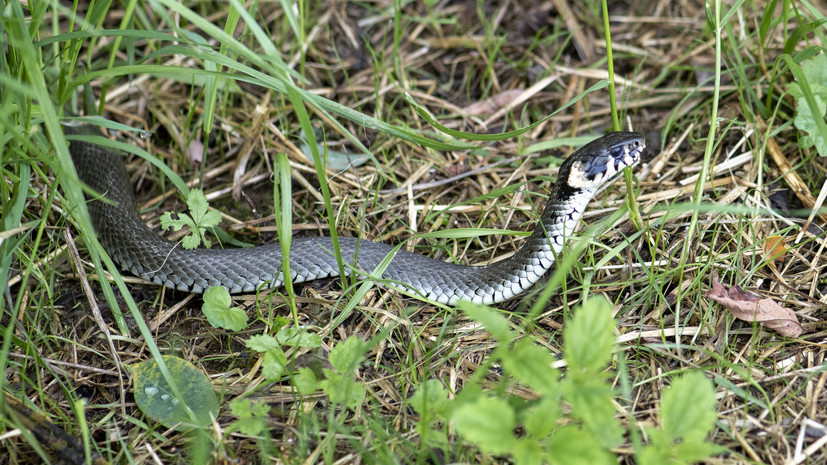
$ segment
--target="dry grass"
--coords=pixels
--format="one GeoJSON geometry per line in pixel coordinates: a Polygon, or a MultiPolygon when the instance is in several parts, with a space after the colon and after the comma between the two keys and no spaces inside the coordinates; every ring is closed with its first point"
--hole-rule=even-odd
{"type": "MultiPolygon", "coordinates": [[[[804,218],[785,212],[814,200],[791,183],[817,191],[825,172],[823,160],[797,147],[792,98],[780,96],[792,76],[773,74],[773,66],[796,19],[780,20],[762,42],[757,30],[765,2],[742,6],[724,33],[724,72],[712,179],[706,181],[698,227],[687,237],[692,211],[687,208],[702,164],[711,111],[714,48],[701,1],[612,4],[612,35],[621,115],[647,136],[646,164],[636,170],[639,206],[646,226],[640,234],[626,215],[603,231],[540,314],[529,336],[559,354],[560,332],[570,311],[586,295],[603,295],[614,302],[626,371],[615,375],[618,388],[629,378],[628,396],[617,401],[617,415],[633,429],[658,422],[657,402],[671,375],[699,369],[715,382],[719,402],[717,427],[710,440],[729,450],[709,463],[824,463],[825,414],[825,286],[821,256],[824,220],[817,216],[796,245],[804,218]],[[732,318],[726,310],[703,297],[715,269],[726,283],[735,283],[794,309],[808,332],[791,340],[732,318]],[[771,265],[761,250],[765,238],[775,235],[788,237],[789,253],[771,265]],[[774,83],[771,115],[762,107],[774,83]],[[795,461],[805,448],[809,458],[795,461]]],[[[588,7],[564,0],[544,2],[442,2],[430,8],[418,1],[403,6],[398,49],[394,48],[393,2],[313,4],[304,43],[293,37],[278,3],[262,3],[255,17],[281,47],[282,57],[307,79],[307,90],[385,122],[434,134],[402,96],[407,91],[449,128],[476,133],[498,133],[538,121],[607,75],[601,23],[588,7]],[[498,97],[481,116],[468,115],[465,107],[498,97]],[[502,105],[517,96],[520,102],[513,111],[502,105]]],[[[261,319],[243,332],[230,333],[210,327],[200,311],[200,297],[165,290],[130,279],[130,290],[162,351],[191,360],[209,376],[226,401],[249,394],[272,405],[269,429],[275,446],[269,459],[259,456],[259,441],[239,434],[221,438],[221,432],[235,418],[223,407],[215,432],[224,447],[215,452],[216,462],[360,463],[360,456],[383,462],[416,462],[418,442],[411,426],[416,420],[406,401],[423,379],[441,379],[450,390],[459,391],[496,342],[464,316],[376,287],[346,316],[340,312],[349,298],[336,279],[298,287],[299,321],[322,336],[326,349],[354,334],[366,340],[383,333],[358,374],[369,392],[364,406],[354,414],[332,414],[321,396],[299,400],[287,384],[266,385],[244,340],[265,331],[271,316],[290,314],[278,292],[235,300],[261,319]]],[[[71,399],[83,399],[92,444],[115,462],[179,463],[186,437],[153,425],[133,404],[127,366],[150,356],[134,325],[123,335],[105,305],[84,250],[72,254],[76,232],[63,219],[60,202],[52,203],[51,173],[41,173],[26,207],[26,219],[47,218],[47,229],[34,231],[20,246],[11,269],[3,327],[13,326],[4,379],[68,432],[80,434],[71,399]],[[96,313],[81,284],[88,279],[100,309],[96,313]]],[[[359,154],[348,132],[366,146],[379,162],[327,173],[339,234],[396,243],[417,233],[460,227],[530,230],[544,202],[548,182],[569,147],[526,153],[531,144],[610,130],[611,120],[606,90],[595,92],[519,138],[477,145],[487,152],[433,150],[342,119],[345,131],[335,128],[324,113],[310,108],[330,150],[359,154]],[[469,202],[497,188],[520,186],[506,195],[469,202]]],[[[215,130],[204,144],[205,163],[201,171],[186,149],[202,138],[203,98],[190,81],[154,75],[91,81],[95,97],[106,87],[105,117],[154,132],[153,138],[129,141],[159,156],[187,181],[203,185],[212,205],[226,214],[224,227],[246,242],[274,241],[271,183],[274,154],[287,153],[292,171],[294,229],[301,234],[328,234],[315,169],[300,147],[293,108],[281,95],[246,83],[219,91],[215,130]]],[[[439,259],[474,264],[503,259],[518,249],[521,237],[493,235],[451,240],[413,239],[405,247],[439,259]]],[[[156,227],[161,211],[182,211],[183,203],[144,161],[129,165],[147,222],[156,227]]],[[[622,182],[615,183],[591,205],[584,222],[592,226],[623,205],[628,195],[622,182]]],[[[6,422],[3,464],[39,461],[26,440],[6,422]]],[[[100,66],[108,58],[114,37],[83,43],[82,61],[100,66]]],[[[533,295],[500,305],[515,325],[521,325],[533,295]]],[[[118,60],[149,54],[160,45],[141,40],[119,49],[118,60]]],[[[199,4],[200,14],[222,28],[228,17],[225,8],[199,4]]],[[[432,456],[430,461],[480,460],[459,444],[456,457],[432,456]]],[[[154,64],[204,67],[165,53],[154,64]]],[[[147,10],[148,21],[157,30],[168,27],[162,18],[147,10]]],[[[103,28],[117,29],[121,17],[111,9],[103,28]]],[[[623,463],[631,463],[631,443],[617,450],[623,463]]],[[[252,44],[239,26],[236,36],[252,44]]]]}

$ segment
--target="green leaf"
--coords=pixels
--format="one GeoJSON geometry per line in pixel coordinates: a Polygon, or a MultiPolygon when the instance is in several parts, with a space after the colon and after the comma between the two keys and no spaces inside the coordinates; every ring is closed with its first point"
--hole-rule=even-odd
{"type": "Polygon", "coordinates": [[[263,353],[262,361],[261,365],[262,373],[268,381],[274,381],[279,380],[286,367],[287,363],[286,356],[279,343],[275,337],[267,335],[253,335],[244,343],[248,348],[263,353]]]}
{"type": "Polygon", "coordinates": [[[614,329],[615,325],[610,304],[603,298],[591,298],[575,311],[572,321],[568,323],[564,329],[564,342],[566,358],[570,372],[575,372],[587,370],[598,372],[602,371],[610,361],[615,343],[614,329]]]}
{"type": "Polygon", "coordinates": [[[557,425],[557,420],[560,415],[560,398],[548,396],[543,398],[538,402],[520,415],[527,433],[534,439],[541,439],[547,437],[557,425]]]}
{"type": "Polygon", "coordinates": [[[515,413],[506,400],[500,398],[478,397],[475,401],[463,404],[455,409],[452,416],[452,420],[459,434],[485,451],[494,454],[504,454],[510,452],[516,444],[516,439],[512,433],[515,426],[515,413]]]}
{"type": "Polygon", "coordinates": [[[825,86],[827,86],[827,57],[823,53],[813,57],[812,59],[807,60],[801,64],[802,69],[807,78],[814,93],[823,97],[827,97],[825,94],[825,86]],[[819,92],[817,87],[821,89],[819,92]]]}
{"type": "MultiPolygon", "coordinates": [[[[188,250],[194,249],[198,247],[200,243],[200,237],[194,233],[191,233],[183,238],[181,243],[184,248],[188,250]]],[[[209,247],[211,245],[209,241],[205,241],[205,246],[209,247]]]]}
{"type": "Polygon", "coordinates": [[[262,373],[268,381],[275,381],[279,380],[287,365],[287,361],[285,353],[280,349],[272,349],[264,352],[261,365],[262,373]]]}
{"type": "Polygon", "coordinates": [[[300,395],[307,395],[312,393],[320,388],[320,384],[313,370],[308,367],[303,367],[298,369],[298,372],[290,378],[293,385],[300,395]]]}
{"type": "Polygon", "coordinates": [[[693,464],[725,451],[725,448],[706,441],[673,442],[668,433],[660,429],[646,428],[649,435],[650,444],[646,446],[637,457],[639,465],[659,465],[663,464],[676,465],[688,465],[693,464]]]}
{"type": "Polygon", "coordinates": [[[221,221],[221,216],[218,212],[209,210],[209,205],[205,195],[200,189],[192,189],[187,198],[187,204],[194,222],[201,228],[210,228],[218,225],[221,221]]]}
{"type": "Polygon", "coordinates": [[[281,347],[277,339],[272,336],[264,334],[257,335],[254,335],[247,339],[245,343],[246,346],[251,349],[260,352],[265,352],[272,349],[280,349],[281,347]]]}
{"type": "Polygon", "coordinates": [[[461,301],[457,303],[457,308],[474,320],[482,324],[492,335],[496,339],[502,343],[508,343],[513,339],[513,335],[508,320],[494,310],[487,306],[465,301],[461,301]]]}
{"type": "Polygon", "coordinates": [[[354,411],[357,407],[362,404],[366,394],[366,389],[363,384],[352,379],[352,377],[344,375],[325,369],[325,379],[319,383],[323,391],[333,403],[342,405],[354,411]]]}
{"type": "Polygon", "coordinates": [[[214,327],[227,329],[233,331],[239,331],[246,327],[248,322],[247,314],[240,308],[231,306],[232,302],[229,292],[224,287],[210,287],[203,295],[203,303],[202,310],[207,318],[209,323],[214,327]]]}
{"type": "Polygon", "coordinates": [[[350,374],[354,373],[363,359],[363,356],[369,347],[365,341],[355,336],[350,336],[346,341],[338,343],[330,352],[329,359],[332,366],[341,374],[350,374]]]}
{"type": "Polygon", "coordinates": [[[714,389],[711,382],[701,373],[689,373],[673,381],[672,385],[664,391],[660,407],[661,409],[662,427],[674,440],[693,441],[702,442],[713,428],[716,417],[716,399],[714,389]]]}
{"type": "Polygon", "coordinates": [[[241,418],[256,416],[264,416],[268,415],[270,408],[265,402],[258,402],[254,403],[248,399],[238,398],[230,402],[231,413],[241,418]]]}
{"type": "Polygon", "coordinates": [[[807,148],[815,146],[820,156],[827,156],[827,124],[825,124],[825,113],[827,113],[827,69],[827,57],[822,53],[803,62],[799,67],[788,54],[780,56],[788,65],[797,82],[793,83],[788,86],[791,95],[796,98],[796,107],[795,126],[807,134],[799,140],[802,147],[807,148]]]}
{"type": "Polygon", "coordinates": [[[560,428],[554,435],[549,443],[547,457],[551,465],[617,465],[617,459],[610,451],[603,447],[589,432],[572,425],[560,428]]]}
{"type": "Polygon", "coordinates": [[[591,298],[574,311],[574,316],[564,329],[564,350],[569,369],[566,378],[559,384],[564,398],[571,404],[571,415],[582,422],[591,439],[598,441],[606,449],[622,444],[624,430],[615,416],[615,410],[612,400],[613,392],[603,372],[611,358],[615,343],[614,330],[615,324],[609,303],[604,298],[591,298]]]}
{"type": "Polygon", "coordinates": [[[247,399],[242,399],[238,398],[229,403],[231,412],[240,418],[231,425],[236,428],[244,434],[251,435],[258,435],[267,429],[267,418],[269,414],[269,406],[264,402],[258,402],[254,403],[247,399]]]}
{"type": "Polygon", "coordinates": [[[816,104],[818,113],[817,115],[813,115],[809,106],[803,98],[798,100],[798,107],[794,122],[796,127],[800,130],[804,131],[808,134],[801,139],[801,146],[804,148],[809,148],[814,146],[821,156],[827,156],[827,139],[818,129],[816,118],[824,118],[825,112],[827,112],[827,105],[822,97],[814,94],[814,100],[816,104]]]}
{"type": "Polygon", "coordinates": [[[559,371],[551,366],[554,360],[548,351],[538,346],[526,337],[515,343],[511,351],[503,351],[502,362],[504,368],[508,374],[513,376],[520,382],[544,395],[555,395],[559,393],[559,371]]]}
{"type": "Polygon", "coordinates": [[[436,430],[431,427],[435,419],[444,420],[447,418],[451,403],[448,397],[448,392],[440,381],[436,379],[429,379],[419,385],[416,391],[409,399],[409,403],[414,410],[420,415],[420,419],[415,426],[415,430],[419,433],[422,443],[434,447],[446,443],[447,437],[443,431],[436,430]]]}
{"type": "Polygon", "coordinates": [[[597,378],[586,375],[578,377],[570,373],[561,384],[564,399],[571,404],[571,416],[583,422],[584,429],[591,433],[591,437],[596,440],[607,449],[622,444],[624,431],[618,419],[615,418],[615,408],[612,401],[613,393],[611,387],[601,378],[597,378]]]}
{"type": "Polygon", "coordinates": [[[517,465],[542,465],[544,462],[544,450],[537,442],[524,439],[518,439],[513,450],[514,463],[517,465]]]}
{"type": "Polygon", "coordinates": [[[135,401],[139,408],[148,416],[168,428],[185,425],[191,425],[192,418],[187,411],[189,409],[198,422],[198,426],[208,427],[213,419],[217,417],[219,409],[217,397],[210,382],[204,374],[189,362],[174,356],[164,355],[163,360],[183,397],[179,399],[175,396],[154,359],[150,359],[132,366],[135,401]]]}
{"type": "Polygon", "coordinates": [[[447,391],[439,380],[434,379],[430,379],[422,382],[414,394],[409,398],[409,403],[419,415],[424,417],[434,415],[441,419],[446,418],[450,404],[447,391]]]}
{"type": "Polygon", "coordinates": [[[289,346],[309,348],[317,348],[321,346],[321,337],[317,334],[309,332],[302,328],[291,327],[280,329],[275,336],[282,346],[289,346]]]}
{"type": "Polygon", "coordinates": [[[700,373],[690,373],[673,381],[672,386],[664,390],[663,397],[660,405],[661,429],[647,428],[650,444],[639,453],[638,462],[642,465],[657,465],[665,463],[677,465],[685,464],[689,465],[706,459],[726,449],[707,441],[706,437],[713,428],[716,417],[716,399],[712,383],[700,373]]]}
{"type": "Polygon", "coordinates": [[[205,234],[207,229],[217,226],[221,221],[221,216],[218,212],[209,210],[207,200],[201,189],[191,189],[187,196],[187,204],[190,211],[190,215],[179,213],[177,219],[173,219],[171,213],[167,212],[161,217],[160,222],[162,229],[166,230],[171,228],[175,231],[179,231],[185,226],[189,227],[191,231],[182,241],[182,246],[186,249],[194,249],[203,241],[205,247],[211,247],[211,243],[207,238],[205,234]]]}
{"type": "Polygon", "coordinates": [[[171,212],[165,212],[160,218],[160,222],[162,229],[166,230],[171,228],[174,231],[178,231],[185,227],[195,228],[195,224],[189,216],[185,214],[177,214],[178,218],[173,218],[171,212]]]}

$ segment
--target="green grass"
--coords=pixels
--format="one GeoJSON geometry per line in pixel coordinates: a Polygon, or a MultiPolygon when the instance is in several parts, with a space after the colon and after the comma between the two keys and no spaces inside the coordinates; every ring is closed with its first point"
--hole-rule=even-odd
{"type": "MultiPolygon", "coordinates": [[[[824,15],[807,2],[741,2],[717,12],[679,3],[655,12],[611,5],[614,75],[634,84],[616,86],[619,122],[649,135],[649,162],[634,173],[659,172],[613,185],[591,204],[583,226],[546,285],[500,306],[494,317],[443,308],[352,278],[234,297],[232,305],[246,310],[250,324],[237,332],[212,327],[201,311],[201,299],[141,284],[121,274],[94,239],[57,115],[103,112],[120,147],[139,147],[129,166],[150,226],[166,211],[181,211],[194,180],[223,214],[237,241],[256,243],[288,238],[291,230],[379,239],[445,260],[479,264],[517,250],[522,235],[481,233],[531,230],[568,144],[537,153],[534,146],[610,130],[613,124],[606,77],[608,72],[599,2],[567,3],[566,18],[549,4],[472,2],[296,3],[262,3],[247,11],[236,2],[184,4],[166,1],[99,4],[81,15],[47,2],[2,3],[0,78],[0,203],[0,274],[9,284],[0,300],[4,390],[80,441],[85,454],[96,453],[114,463],[188,463],[197,455],[243,463],[409,463],[518,461],[532,430],[521,422],[546,392],[521,377],[503,354],[520,343],[567,361],[574,355],[563,335],[585,299],[601,295],[610,301],[620,345],[600,374],[611,388],[610,422],[623,432],[609,453],[624,463],[639,463],[643,449],[665,444],[652,430],[669,423],[667,388],[686,375],[703,375],[716,389],[715,429],[702,438],[726,450],[714,463],[782,463],[795,455],[798,434],[808,421],[827,424],[824,412],[822,239],[817,228],[795,243],[808,211],[788,186],[798,181],[817,197],[825,172],[816,150],[798,145],[805,134],[792,126],[801,105],[818,95],[816,78],[803,79],[801,63],[825,45],[824,15]],[[185,358],[206,376],[222,402],[215,424],[196,435],[166,428],[135,406],[130,366],[154,358],[165,378],[162,354],[185,358]],[[738,284],[793,309],[810,332],[791,340],[734,317],[704,296],[715,270],[725,284],[738,284]],[[469,430],[461,415],[416,408],[413,395],[437,386],[457,409],[490,401],[518,418],[512,431],[469,430]],[[464,107],[549,78],[554,80],[500,118],[464,114],[464,107]],[[679,182],[750,149],[753,161],[675,189],[679,182]],[[325,148],[341,154],[370,154],[370,162],[345,171],[322,166],[325,148]],[[270,335],[293,368],[266,380],[276,356],[248,345],[270,335]],[[785,236],[789,250],[782,261],[770,266],[761,245],[771,235],[785,236]],[[285,327],[320,338],[320,346],[283,344],[285,327]],[[366,341],[368,350],[351,365],[339,358],[347,341],[366,341]],[[513,158],[520,158],[441,185],[432,183],[513,158]],[[780,170],[769,141],[776,142],[793,171],[780,170]],[[203,162],[187,158],[193,140],[205,144],[203,162]],[[791,204],[788,214],[769,196],[779,189],[791,204]],[[637,199],[640,222],[626,216],[628,198],[637,199]],[[439,441],[422,437],[427,428],[441,433],[439,441]],[[593,62],[583,62],[583,47],[591,47],[593,62]],[[794,81],[801,86],[800,97],[788,90],[794,81]],[[566,20],[582,26],[575,37],[566,20]],[[232,194],[234,172],[241,183],[232,194]],[[280,181],[249,183],[255,177],[280,181]],[[303,150],[299,134],[310,137],[303,150]]],[[[55,460],[20,417],[0,405],[0,436],[10,464],[55,460]]],[[[580,425],[577,403],[563,396],[553,435],[580,425]]],[[[825,460],[817,435],[804,441],[807,464],[825,460]]],[[[562,380],[574,374],[557,361],[562,380]]],[[[823,132],[823,119],[810,125],[823,132]]]]}

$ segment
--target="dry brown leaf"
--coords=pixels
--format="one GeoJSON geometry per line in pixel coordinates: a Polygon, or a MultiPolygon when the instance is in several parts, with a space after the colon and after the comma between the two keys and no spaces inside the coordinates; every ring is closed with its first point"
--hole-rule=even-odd
{"type": "Polygon", "coordinates": [[[507,106],[517,98],[524,92],[524,89],[510,89],[495,95],[487,99],[473,103],[464,108],[463,111],[468,114],[483,116],[489,116],[502,108],[507,106]]]}
{"type": "Polygon", "coordinates": [[[790,337],[798,337],[804,332],[794,312],[779,305],[770,298],[762,298],[755,294],[745,291],[739,286],[735,285],[728,289],[718,281],[718,274],[713,272],[711,285],[711,289],[705,293],[706,297],[720,304],[726,308],[737,318],[744,321],[752,322],[756,321],[769,329],[774,330],[783,336],[790,337]]]}
{"type": "Polygon", "coordinates": [[[770,236],[765,239],[763,243],[763,251],[765,260],[774,263],[784,260],[788,248],[786,245],[786,238],[779,236],[770,236]]]}

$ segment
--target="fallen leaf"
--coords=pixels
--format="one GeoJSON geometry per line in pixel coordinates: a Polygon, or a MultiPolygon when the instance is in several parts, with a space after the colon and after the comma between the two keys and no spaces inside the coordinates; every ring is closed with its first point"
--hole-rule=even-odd
{"type": "Polygon", "coordinates": [[[793,311],[779,305],[770,298],[763,298],[750,292],[745,291],[739,286],[735,285],[728,289],[718,281],[718,274],[713,272],[711,285],[711,289],[703,295],[708,298],[720,304],[730,311],[736,318],[749,322],[758,322],[767,328],[773,330],[786,337],[797,337],[802,334],[803,329],[793,311]]]}
{"type": "Polygon", "coordinates": [[[765,239],[763,243],[763,251],[765,259],[769,262],[774,263],[784,260],[788,248],[786,246],[786,238],[779,236],[770,236],[765,239]]]}
{"type": "Polygon", "coordinates": [[[473,103],[464,108],[463,111],[468,114],[483,116],[489,116],[502,108],[507,106],[511,103],[524,92],[524,89],[510,89],[495,95],[484,100],[473,103]]]}

